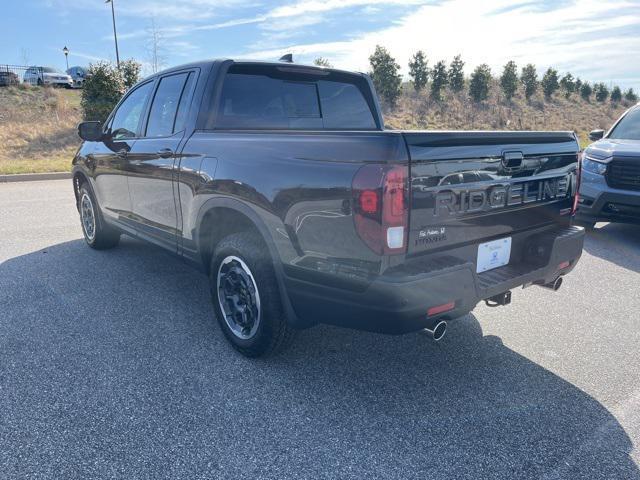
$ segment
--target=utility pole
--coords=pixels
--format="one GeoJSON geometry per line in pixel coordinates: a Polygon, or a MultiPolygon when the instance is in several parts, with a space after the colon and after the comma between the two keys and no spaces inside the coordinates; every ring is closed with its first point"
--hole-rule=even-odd
{"type": "Polygon", "coordinates": [[[113,27],[115,46],[117,67],[119,71],[120,68],[119,53],[118,49],[118,45],[116,27],[115,13],[114,4],[114,0],[105,0],[105,3],[110,3],[111,5],[112,15],[113,27]]]}

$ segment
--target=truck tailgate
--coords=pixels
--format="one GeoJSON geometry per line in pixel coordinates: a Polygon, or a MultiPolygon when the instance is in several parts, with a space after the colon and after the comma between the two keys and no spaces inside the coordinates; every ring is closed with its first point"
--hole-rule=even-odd
{"type": "Polygon", "coordinates": [[[566,224],[577,188],[577,156],[579,149],[574,132],[403,132],[410,156],[410,208],[408,246],[408,254],[421,254],[499,239],[521,231],[552,224],[566,224]]]}

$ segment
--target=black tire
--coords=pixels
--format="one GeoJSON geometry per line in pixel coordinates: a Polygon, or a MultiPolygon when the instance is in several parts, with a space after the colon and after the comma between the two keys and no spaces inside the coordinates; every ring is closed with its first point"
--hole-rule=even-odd
{"type": "Polygon", "coordinates": [[[255,234],[248,232],[242,232],[227,236],[217,244],[211,260],[210,277],[211,294],[217,320],[227,339],[237,351],[248,357],[259,357],[273,354],[283,350],[292,342],[295,331],[287,322],[282,304],[272,260],[261,239],[255,234]],[[234,317],[239,318],[241,322],[235,322],[234,317]],[[233,297],[230,292],[236,293],[233,297]]]}
{"type": "Polygon", "coordinates": [[[81,225],[85,241],[90,247],[98,250],[111,248],[117,245],[120,239],[120,233],[106,225],[103,219],[96,199],[92,191],[85,185],[81,185],[78,201],[78,208],[80,216],[81,225]]]}

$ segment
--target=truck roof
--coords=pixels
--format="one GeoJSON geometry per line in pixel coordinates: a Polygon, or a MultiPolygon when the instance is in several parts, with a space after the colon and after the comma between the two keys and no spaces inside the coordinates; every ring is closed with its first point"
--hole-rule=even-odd
{"type": "Polygon", "coordinates": [[[361,76],[365,76],[364,73],[332,68],[300,63],[291,63],[280,61],[272,61],[245,59],[236,60],[231,58],[219,58],[215,59],[203,60],[175,66],[158,72],[148,76],[147,78],[152,78],[159,75],[163,75],[174,71],[183,70],[188,68],[201,67],[207,67],[217,63],[231,62],[242,65],[252,64],[279,67],[302,67],[305,69],[313,69],[323,71],[337,72],[341,73],[361,76]]]}

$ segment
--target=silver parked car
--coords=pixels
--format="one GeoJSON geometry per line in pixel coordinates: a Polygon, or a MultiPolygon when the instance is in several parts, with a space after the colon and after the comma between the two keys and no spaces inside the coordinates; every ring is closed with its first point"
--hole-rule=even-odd
{"type": "Polygon", "coordinates": [[[33,85],[40,85],[63,86],[67,88],[71,88],[73,84],[71,76],[52,67],[40,67],[32,66],[26,70],[23,78],[24,82],[33,85]]]}
{"type": "Polygon", "coordinates": [[[79,66],[75,66],[70,68],[65,72],[72,78],[74,88],[82,88],[85,80],[91,75],[86,68],[79,66]]]}

